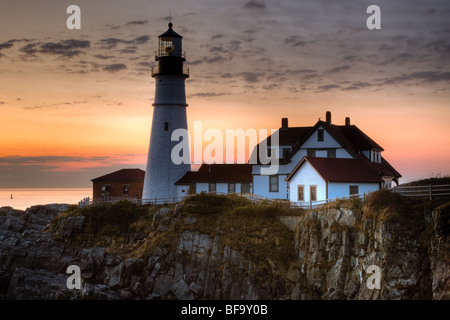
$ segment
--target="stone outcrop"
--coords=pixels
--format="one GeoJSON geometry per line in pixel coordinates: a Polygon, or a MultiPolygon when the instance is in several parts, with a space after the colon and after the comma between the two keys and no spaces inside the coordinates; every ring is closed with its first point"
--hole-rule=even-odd
{"type": "Polygon", "coordinates": [[[331,208],[312,212],[302,217],[295,233],[296,247],[300,265],[298,270],[302,275],[291,295],[292,299],[309,299],[313,298],[328,299],[450,299],[450,291],[449,261],[450,257],[448,230],[450,204],[432,211],[425,210],[423,215],[407,217],[405,222],[394,219],[379,219],[368,217],[360,210],[341,209],[331,208]],[[370,289],[367,282],[374,272],[368,269],[372,264],[380,268],[380,289],[370,289]]]}
{"type": "MultiPolygon", "coordinates": [[[[81,245],[73,241],[82,231],[87,219],[83,216],[59,216],[57,226],[48,232],[49,222],[67,208],[67,204],[30,207],[25,212],[8,207],[0,208],[0,299],[199,299],[450,299],[450,294],[449,205],[426,211],[420,216],[413,216],[410,224],[406,225],[398,220],[374,218],[357,209],[331,208],[306,213],[298,219],[299,223],[292,235],[292,245],[297,255],[288,267],[283,267],[268,256],[256,259],[246,248],[229,245],[224,239],[226,233],[234,230],[219,230],[211,235],[189,227],[197,222],[195,215],[182,216],[182,204],[173,209],[163,208],[153,215],[150,233],[146,236],[127,235],[126,244],[137,250],[148,251],[147,255],[121,255],[106,246],[95,246],[95,239],[81,245]],[[81,273],[81,289],[67,289],[67,279],[72,274],[65,273],[69,265],[79,266],[81,273]],[[379,266],[381,271],[380,289],[370,290],[366,284],[369,274],[366,269],[372,265],[379,266]]],[[[245,238],[248,243],[257,244],[281,240],[266,238],[269,231],[265,228],[245,238]]]]}

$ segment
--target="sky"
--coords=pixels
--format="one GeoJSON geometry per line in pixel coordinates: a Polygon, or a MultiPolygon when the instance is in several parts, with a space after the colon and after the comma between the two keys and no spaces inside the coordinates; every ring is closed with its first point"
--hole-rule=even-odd
{"type": "Polygon", "coordinates": [[[91,0],[49,1],[16,0],[0,2],[0,188],[41,187],[92,187],[91,179],[122,168],[145,168],[151,128],[154,80],[151,76],[158,36],[166,31],[170,16],[176,32],[182,35],[190,76],[186,81],[188,128],[193,128],[194,121],[202,121],[204,129],[278,129],[284,116],[289,118],[289,126],[313,126],[319,118],[324,119],[326,111],[331,111],[333,123],[343,125],[346,117],[384,148],[383,156],[402,174],[401,183],[450,173],[450,1],[407,0],[387,1],[344,0],[338,1],[270,0],[163,0],[91,0]],[[66,13],[68,5],[78,5],[81,10],[81,29],[67,29],[66,22],[71,14],[66,13]],[[381,29],[369,29],[366,24],[372,13],[365,12],[370,5],[379,5],[381,29]]]}

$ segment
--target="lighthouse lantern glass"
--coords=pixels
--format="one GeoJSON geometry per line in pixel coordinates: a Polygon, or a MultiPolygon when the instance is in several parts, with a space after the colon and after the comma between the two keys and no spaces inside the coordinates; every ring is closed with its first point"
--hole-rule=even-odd
{"type": "Polygon", "coordinates": [[[159,56],[180,56],[181,58],[181,38],[173,37],[160,37],[159,44],[159,56]]]}

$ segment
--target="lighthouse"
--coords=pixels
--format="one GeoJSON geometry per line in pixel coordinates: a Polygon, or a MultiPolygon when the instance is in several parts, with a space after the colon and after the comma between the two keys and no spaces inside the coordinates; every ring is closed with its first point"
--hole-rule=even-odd
{"type": "Polygon", "coordinates": [[[155,80],[155,96],[153,106],[153,116],[149,148],[142,197],[145,202],[173,202],[177,196],[175,182],[181,178],[191,167],[189,163],[175,164],[171,158],[171,151],[178,141],[171,141],[172,132],[177,129],[187,129],[186,101],[185,86],[185,81],[189,76],[188,68],[184,66],[185,58],[185,53],[182,49],[182,37],[173,30],[173,24],[169,22],[169,29],[158,37],[158,48],[155,55],[157,65],[152,68],[152,76],[155,80]]]}

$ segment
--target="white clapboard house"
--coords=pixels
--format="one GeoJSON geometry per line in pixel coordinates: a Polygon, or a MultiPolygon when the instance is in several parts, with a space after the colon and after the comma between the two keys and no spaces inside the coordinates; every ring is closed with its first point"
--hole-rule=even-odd
{"type": "MultiPolygon", "coordinates": [[[[267,153],[275,152],[274,148],[278,148],[279,162],[279,168],[277,174],[267,175],[261,174],[261,168],[269,167],[258,162],[254,164],[215,164],[211,165],[203,164],[198,171],[187,172],[181,179],[176,182],[178,197],[202,191],[224,193],[250,193],[272,199],[283,199],[295,202],[312,202],[368,192],[391,187],[393,181],[398,185],[398,180],[401,176],[382,156],[383,148],[358,128],[350,123],[350,118],[346,118],[344,126],[331,123],[331,112],[326,112],[326,121],[319,120],[313,127],[289,127],[287,118],[282,118],[282,125],[278,132],[279,140],[278,147],[271,145],[271,135],[266,139],[267,153]]],[[[260,143],[252,151],[258,153],[260,146],[265,144],[260,143]]]]}

